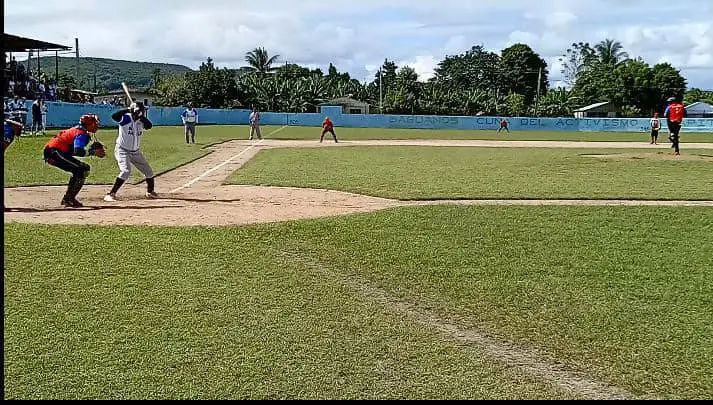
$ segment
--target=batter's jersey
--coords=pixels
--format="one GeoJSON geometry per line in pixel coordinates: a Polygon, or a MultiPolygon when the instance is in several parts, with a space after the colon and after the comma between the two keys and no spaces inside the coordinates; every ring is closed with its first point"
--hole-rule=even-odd
{"type": "Polygon", "coordinates": [[[130,113],[124,114],[119,122],[119,134],[116,140],[116,146],[129,151],[138,151],[140,147],[140,138],[143,133],[144,129],[143,123],[139,120],[134,120],[130,113]]]}

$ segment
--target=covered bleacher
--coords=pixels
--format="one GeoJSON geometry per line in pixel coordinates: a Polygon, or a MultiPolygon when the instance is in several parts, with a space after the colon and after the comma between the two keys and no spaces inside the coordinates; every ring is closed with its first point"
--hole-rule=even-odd
{"type": "Polygon", "coordinates": [[[37,97],[47,98],[50,94],[48,88],[51,84],[55,86],[59,75],[58,61],[60,52],[65,53],[73,49],[67,46],[15,35],[4,33],[2,39],[5,56],[3,60],[3,92],[5,97],[16,95],[30,99],[37,97]],[[54,70],[53,75],[43,74],[43,68],[40,64],[40,54],[54,51],[55,57],[55,65],[53,70],[51,66],[48,71],[54,70]],[[20,54],[27,53],[27,61],[17,62],[14,54],[20,54]],[[40,81],[40,75],[46,79],[40,81]],[[32,60],[34,55],[36,59],[32,60]],[[43,91],[39,92],[41,87],[43,91]]]}

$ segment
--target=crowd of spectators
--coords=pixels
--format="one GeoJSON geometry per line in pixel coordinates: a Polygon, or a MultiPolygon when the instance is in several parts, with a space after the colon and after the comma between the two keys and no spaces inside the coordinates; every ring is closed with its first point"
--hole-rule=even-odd
{"type": "Polygon", "coordinates": [[[44,73],[36,74],[27,70],[23,63],[18,63],[13,56],[9,61],[6,53],[6,69],[3,76],[3,83],[5,96],[12,98],[16,96],[30,100],[41,99],[48,101],[58,101],[60,97],[58,85],[56,81],[47,77],[44,73]]]}

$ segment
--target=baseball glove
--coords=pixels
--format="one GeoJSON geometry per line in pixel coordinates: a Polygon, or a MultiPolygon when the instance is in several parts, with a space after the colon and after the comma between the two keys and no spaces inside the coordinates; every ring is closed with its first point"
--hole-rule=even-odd
{"type": "Polygon", "coordinates": [[[94,141],[90,146],[89,151],[89,155],[92,156],[96,156],[100,158],[104,158],[106,155],[105,147],[104,146],[101,142],[97,141],[94,141]]]}

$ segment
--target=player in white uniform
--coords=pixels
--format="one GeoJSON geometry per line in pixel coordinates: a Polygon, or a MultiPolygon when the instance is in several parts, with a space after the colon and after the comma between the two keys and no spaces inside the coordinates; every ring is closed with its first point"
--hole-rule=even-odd
{"type": "Polygon", "coordinates": [[[184,126],[185,136],[186,143],[188,144],[190,139],[194,145],[195,143],[195,128],[198,122],[198,115],[197,111],[193,108],[192,103],[189,102],[187,105],[187,109],[183,112],[181,117],[184,126]]]}
{"type": "Polygon", "coordinates": [[[249,140],[253,139],[254,135],[257,135],[258,139],[262,139],[260,128],[260,112],[254,107],[249,117],[250,131],[249,140]]]}
{"type": "Polygon", "coordinates": [[[158,198],[158,194],[154,190],[155,185],[154,180],[154,174],[148,162],[140,150],[140,140],[144,130],[148,130],[152,128],[152,123],[145,115],[146,110],[142,102],[131,103],[128,109],[118,111],[112,115],[112,119],[119,124],[118,136],[116,141],[115,152],[115,157],[118,163],[120,172],[111,191],[104,197],[104,201],[111,202],[116,201],[116,194],[120,188],[130,177],[132,164],[145,175],[147,186],[146,196],[149,198],[158,198]]]}

